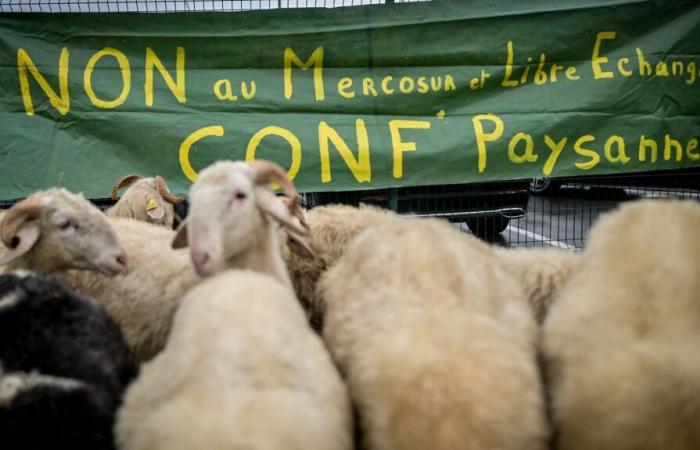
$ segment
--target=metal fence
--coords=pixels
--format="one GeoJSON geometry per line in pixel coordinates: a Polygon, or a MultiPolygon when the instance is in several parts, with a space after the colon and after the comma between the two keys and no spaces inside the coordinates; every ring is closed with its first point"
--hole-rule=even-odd
{"type": "MultiPolygon", "coordinates": [[[[688,198],[700,200],[700,169],[648,174],[629,174],[612,176],[546,180],[525,180],[501,183],[435,186],[354,192],[312,193],[304,195],[305,207],[331,203],[368,203],[392,209],[402,214],[441,217],[451,221],[456,226],[497,244],[524,246],[551,246],[568,249],[578,249],[585,246],[587,232],[600,214],[612,209],[621,202],[642,198],[688,198]]],[[[0,0],[0,12],[45,12],[54,13],[77,12],[179,12],[186,13],[212,11],[229,12],[270,9],[350,7],[360,5],[402,3],[428,0],[232,0],[225,1],[132,0],[0,0]]],[[[95,204],[105,209],[112,203],[107,199],[94,199],[95,204]]],[[[16,200],[0,200],[0,208],[10,207],[16,200]]]]}
{"type": "Polygon", "coordinates": [[[122,12],[144,12],[153,13],[176,12],[235,12],[257,10],[300,8],[329,8],[379,4],[404,3],[431,0],[222,0],[200,1],[170,0],[0,0],[0,12],[8,12],[87,13],[122,12]]]}
{"type": "Polygon", "coordinates": [[[307,207],[330,203],[368,203],[392,209],[406,215],[437,216],[449,220],[462,230],[476,234],[486,240],[501,245],[524,246],[549,246],[567,249],[580,249],[585,246],[588,231],[602,213],[612,210],[622,202],[648,198],[656,199],[673,198],[700,200],[700,168],[687,170],[545,180],[525,180],[510,182],[396,189],[392,190],[323,194],[311,194],[307,196],[307,207]]]}
{"type": "MultiPolygon", "coordinates": [[[[325,204],[340,203],[357,205],[364,203],[391,209],[405,215],[442,217],[466,232],[473,233],[490,242],[503,246],[555,247],[574,250],[585,247],[588,231],[601,214],[613,209],[622,202],[646,198],[675,198],[700,200],[700,169],[647,174],[629,174],[599,177],[569,178],[549,180],[548,185],[530,180],[483,184],[472,184],[345,192],[303,194],[304,207],[311,208],[325,204]]],[[[93,199],[92,201],[104,210],[113,204],[110,199],[93,199]]],[[[0,209],[9,207],[18,200],[0,200],[0,209]]],[[[179,215],[185,216],[187,204],[179,206],[179,215]]]]}
{"type": "Polygon", "coordinates": [[[525,246],[551,246],[563,248],[584,248],[588,231],[600,215],[615,208],[619,203],[648,198],[657,199],[670,198],[693,199],[700,202],[700,169],[684,171],[671,171],[663,173],[643,174],[624,174],[612,176],[554,180],[556,184],[547,191],[529,196],[527,211],[524,217],[512,221],[503,233],[495,238],[498,243],[525,246]]]}

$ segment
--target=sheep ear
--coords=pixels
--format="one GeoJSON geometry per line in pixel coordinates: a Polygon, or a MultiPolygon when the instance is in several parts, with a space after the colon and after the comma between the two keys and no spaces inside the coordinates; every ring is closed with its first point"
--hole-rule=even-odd
{"type": "Polygon", "coordinates": [[[315,257],[315,254],[303,237],[292,231],[288,229],[287,233],[288,239],[287,243],[290,250],[295,253],[304,258],[310,259],[315,257]]]}
{"type": "Polygon", "coordinates": [[[265,188],[261,188],[256,190],[256,201],[259,208],[268,215],[285,227],[290,233],[295,233],[301,236],[308,235],[308,230],[296,215],[292,214],[286,203],[281,198],[265,188]]]}
{"type": "Polygon", "coordinates": [[[40,216],[42,208],[42,199],[36,197],[30,197],[18,203],[8,210],[4,216],[0,225],[0,238],[7,250],[0,258],[0,264],[6,264],[29,251],[39,238],[40,232],[40,227],[36,220],[40,216]]]}
{"type": "Polygon", "coordinates": [[[16,233],[13,240],[17,243],[15,247],[9,248],[0,256],[0,265],[5,265],[28,252],[33,247],[40,235],[40,229],[36,221],[24,223],[16,233]]]}
{"type": "Polygon", "coordinates": [[[146,206],[146,213],[150,218],[155,220],[159,220],[163,218],[165,214],[165,210],[163,206],[157,200],[153,199],[149,199],[146,206]]]}
{"type": "Polygon", "coordinates": [[[171,246],[174,249],[179,249],[184,248],[188,246],[187,227],[188,220],[186,219],[181,222],[176,231],[176,233],[172,241],[171,246]]]}

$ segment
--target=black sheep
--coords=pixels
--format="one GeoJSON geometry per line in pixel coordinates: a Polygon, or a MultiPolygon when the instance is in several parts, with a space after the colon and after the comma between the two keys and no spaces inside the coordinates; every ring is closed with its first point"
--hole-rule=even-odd
{"type": "Polygon", "coordinates": [[[4,450],[17,449],[39,450],[60,448],[101,450],[114,448],[112,433],[115,412],[121,401],[121,394],[133,374],[127,365],[127,350],[119,327],[99,306],[89,299],[77,295],[62,282],[46,274],[23,272],[0,274],[0,441],[4,450]]]}

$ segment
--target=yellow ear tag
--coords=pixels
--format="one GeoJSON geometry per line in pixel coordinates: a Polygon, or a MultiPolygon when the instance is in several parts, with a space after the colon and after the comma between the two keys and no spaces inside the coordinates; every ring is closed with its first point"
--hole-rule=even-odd
{"type": "Polygon", "coordinates": [[[158,207],[157,203],[154,199],[150,199],[148,202],[146,207],[147,211],[150,211],[157,208],[158,207]]]}

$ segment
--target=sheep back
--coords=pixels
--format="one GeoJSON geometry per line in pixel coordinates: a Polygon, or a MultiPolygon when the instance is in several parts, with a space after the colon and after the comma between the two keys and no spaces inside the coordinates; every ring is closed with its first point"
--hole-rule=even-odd
{"type": "Polygon", "coordinates": [[[140,377],[129,389],[117,426],[118,441],[123,449],[166,449],[170,450],[199,448],[216,449],[244,448],[251,449],[327,450],[351,448],[349,399],[339,376],[320,340],[307,325],[305,317],[292,292],[270,276],[248,271],[225,271],[204,281],[189,291],[176,315],[171,336],[164,351],[152,361],[144,365],[140,377]]]}
{"type": "Polygon", "coordinates": [[[397,449],[544,449],[547,436],[542,391],[535,361],[537,328],[521,286],[506,270],[487,245],[458,231],[445,221],[408,219],[365,231],[353,240],[335,266],[323,275],[318,288],[326,303],[324,337],[349,384],[351,395],[358,408],[364,440],[370,450],[397,449]]]}
{"type": "Polygon", "coordinates": [[[625,205],[601,218],[592,230],[581,263],[552,306],[544,327],[544,350],[559,448],[563,450],[590,449],[640,450],[651,449],[687,450],[700,448],[700,283],[700,204],[688,201],[658,201],[644,200],[625,205]]]}

